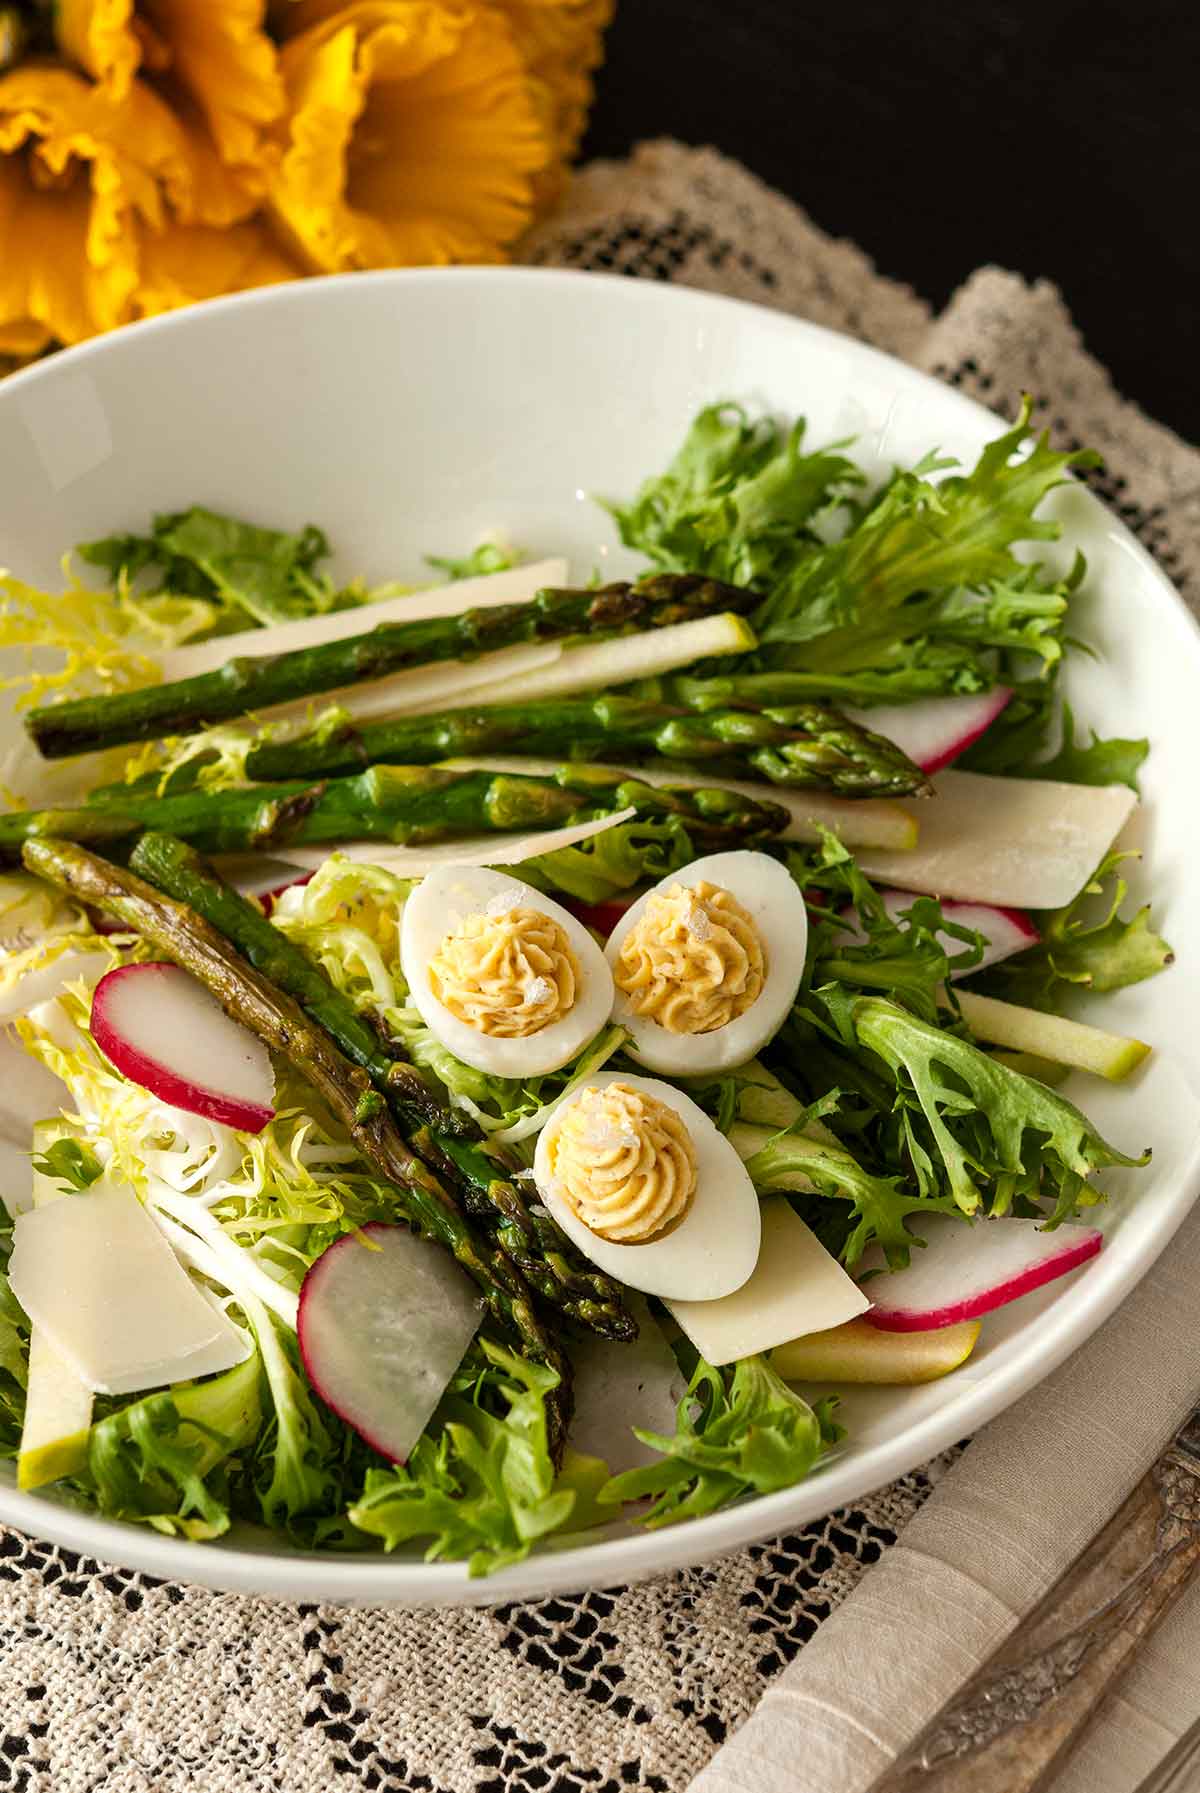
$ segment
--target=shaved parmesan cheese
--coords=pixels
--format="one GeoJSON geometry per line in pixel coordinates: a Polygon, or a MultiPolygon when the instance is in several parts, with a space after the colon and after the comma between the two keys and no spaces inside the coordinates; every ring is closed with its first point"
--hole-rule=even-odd
{"type": "Polygon", "coordinates": [[[502,572],[454,582],[446,586],[381,599],[362,606],[240,632],[173,650],[158,656],[164,681],[189,678],[220,667],[231,657],[262,657],[352,637],[383,623],[400,623],[456,615],[472,608],[488,608],[507,603],[527,601],[542,587],[563,584],[568,573],[566,560],[550,559],[502,572]]]}
{"type": "Polygon", "coordinates": [[[35,1123],[73,1110],[74,1104],[66,1086],[23,1048],[10,1029],[0,1030],[0,1197],[12,1218],[31,1207],[36,1183],[30,1156],[30,1143],[35,1123]]]}
{"type": "MultiPolygon", "coordinates": [[[[896,849],[904,853],[916,845],[919,831],[918,816],[893,801],[839,799],[762,782],[745,781],[682,770],[660,759],[644,766],[597,765],[594,770],[639,779],[654,787],[673,786],[685,789],[712,788],[727,790],[786,808],[792,819],[779,836],[781,840],[819,840],[821,827],[833,832],[849,847],[867,846],[896,849]]],[[[561,768],[561,760],[523,759],[512,756],[462,757],[444,762],[449,767],[549,775],[561,768]]],[[[933,805],[920,807],[922,819],[933,805]]],[[[485,701],[499,701],[489,690],[485,701]]],[[[531,695],[542,696],[540,688],[531,695]]]]}
{"type": "Polygon", "coordinates": [[[793,1338],[842,1324],[869,1309],[871,1302],[782,1197],[762,1203],[762,1240],[757,1265],[749,1279],[730,1295],[711,1301],[668,1300],[666,1306],[702,1356],[717,1367],[764,1351],[793,1338]]]}
{"type": "Polygon", "coordinates": [[[561,642],[551,641],[515,645],[471,660],[439,661],[398,672],[382,679],[367,681],[261,709],[256,715],[269,720],[305,720],[327,705],[337,705],[357,721],[378,720],[401,714],[422,713],[478,702],[497,683],[519,680],[523,688],[528,680],[552,667],[564,652],[561,642]]]}
{"type": "Polygon", "coordinates": [[[100,1181],[85,1192],[23,1214],[15,1222],[9,1273],[12,1290],[32,1321],[81,1380],[96,1391],[120,1396],[231,1368],[248,1356],[249,1342],[194,1285],[131,1188],[100,1181]]]}
{"type": "Polygon", "coordinates": [[[859,867],[873,880],[898,883],[907,891],[1004,906],[1038,909],[1055,909],[1072,900],[1092,874],[1138,803],[1135,794],[1124,786],[1092,786],[946,770],[934,778],[935,797],[920,804],[920,842],[912,852],[872,851],[858,854],[859,867]]]}
{"type": "MultiPolygon", "coordinates": [[[[445,865],[500,866],[517,865],[533,857],[576,845],[636,816],[636,809],[627,808],[590,821],[531,835],[507,835],[494,833],[414,847],[397,846],[378,840],[351,842],[336,848],[338,854],[356,862],[380,866],[401,878],[417,878],[445,865]]],[[[332,856],[329,848],[300,846],[283,849],[291,866],[316,870],[332,856]]]]}
{"type": "Polygon", "coordinates": [[[581,1453],[603,1459],[614,1474],[657,1460],[658,1453],[634,1437],[633,1426],[659,1434],[674,1435],[677,1408],[688,1386],[664,1333],[643,1296],[626,1290],[624,1301],[638,1323],[638,1338],[628,1342],[612,1342],[589,1333],[571,1348],[576,1408],[570,1435],[571,1446],[581,1453]]]}

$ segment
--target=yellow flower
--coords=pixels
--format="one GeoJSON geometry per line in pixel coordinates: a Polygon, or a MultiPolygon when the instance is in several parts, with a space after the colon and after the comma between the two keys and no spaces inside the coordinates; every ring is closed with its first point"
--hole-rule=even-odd
{"type": "Polygon", "coordinates": [[[64,53],[120,100],[131,90],[136,76],[150,84],[171,106],[187,139],[188,189],[177,203],[184,218],[220,225],[248,215],[263,198],[276,150],[271,132],[285,108],[276,48],[264,28],[265,0],[56,0],[55,35],[64,53]]]}
{"type": "Polygon", "coordinates": [[[0,353],[27,356],[53,341],[74,342],[129,319],[138,282],[139,229],[162,227],[164,188],[178,188],[186,178],[178,129],[166,108],[145,89],[134,85],[121,102],[67,69],[28,65],[0,78],[0,353]]]}
{"type": "Polygon", "coordinates": [[[284,153],[271,195],[274,213],[310,267],[318,271],[398,265],[499,261],[533,217],[533,181],[551,162],[553,147],[507,21],[496,11],[445,0],[365,0],[335,8],[323,0],[301,0],[288,12],[294,34],[280,55],[291,111],[284,153]]]}
{"type": "Polygon", "coordinates": [[[615,0],[484,0],[509,20],[517,47],[538,87],[540,102],[554,140],[556,160],[537,180],[537,200],[542,211],[560,194],[566,182],[567,167],[577,151],[585,129],[593,95],[592,73],[603,61],[603,37],[615,10],[615,0]]]}
{"type": "Polygon", "coordinates": [[[161,230],[142,229],[140,240],[139,275],[136,302],[139,316],[150,316],[218,295],[298,278],[304,271],[280,249],[266,223],[255,217],[221,229],[204,225],[167,223],[161,230]]]}

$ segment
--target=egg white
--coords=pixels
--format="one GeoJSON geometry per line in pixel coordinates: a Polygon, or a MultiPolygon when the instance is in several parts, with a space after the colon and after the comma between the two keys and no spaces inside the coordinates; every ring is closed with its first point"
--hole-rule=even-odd
{"type": "Polygon", "coordinates": [[[435,869],[417,885],[404,906],[400,940],[401,963],[414,1005],[438,1040],[462,1062],[491,1075],[517,1079],[544,1075],[566,1065],[605,1025],[612,1007],[614,983],[607,962],[588,930],[560,904],[507,874],[482,867],[455,865],[435,869]],[[509,896],[514,906],[534,908],[560,924],[581,967],[574,1005],[566,1015],[525,1038],[501,1038],[483,1033],[456,1017],[436,996],[430,983],[429,965],[447,935],[470,914],[485,911],[490,900],[509,896]]]}
{"type": "Polygon", "coordinates": [[[691,889],[705,880],[728,891],[751,916],[764,947],[767,967],[763,990],[752,1006],[720,1028],[701,1034],[675,1034],[649,1017],[635,1014],[625,993],[616,988],[612,1019],[629,1033],[628,1054],[652,1070],[686,1077],[742,1066],[775,1036],[793,1006],[803,975],[807,943],[807,912],[802,894],[783,865],[768,855],[746,849],[703,857],[667,877],[630,907],[610,936],[605,951],[609,966],[615,969],[622,944],[652,899],[678,882],[691,889]]]}
{"type": "Polygon", "coordinates": [[[626,1073],[605,1072],[586,1079],[583,1087],[559,1103],[539,1136],[534,1167],[539,1196],[560,1227],[590,1261],[631,1288],[670,1299],[701,1301],[718,1299],[741,1287],[753,1272],[759,1256],[761,1225],[758,1195],[735,1149],[691,1098],[667,1082],[626,1073]],[[671,1107],[686,1126],[696,1157],[697,1181],[692,1203],[682,1222],[661,1238],[642,1245],[605,1240],[588,1228],[554,1187],[548,1153],[565,1114],[588,1088],[604,1088],[618,1081],[671,1107]]]}

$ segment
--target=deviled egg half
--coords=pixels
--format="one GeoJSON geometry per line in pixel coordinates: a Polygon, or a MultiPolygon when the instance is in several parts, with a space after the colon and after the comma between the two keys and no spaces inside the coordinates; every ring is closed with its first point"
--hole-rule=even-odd
{"type": "Polygon", "coordinates": [[[449,866],[433,871],[418,884],[404,906],[400,943],[402,967],[415,1008],[436,1038],[463,1062],[488,1074],[519,1079],[552,1073],[572,1059],[606,1025],[613,1003],[613,979],[603,954],[586,928],[561,905],[509,875],[477,866],[449,866]]]}
{"type": "Polygon", "coordinates": [[[668,1299],[716,1300],[743,1286],[756,1266],[762,1237],[758,1196],[735,1149],[691,1098],[666,1082],[620,1071],[595,1074],[556,1106],[538,1138],[534,1170],[539,1195],[560,1227],[592,1262],[630,1287],[668,1299]]]}
{"type": "Polygon", "coordinates": [[[785,867],[767,854],[745,850],[703,857],[666,878],[629,908],[607,941],[606,955],[616,986],[613,1020],[628,1031],[627,1053],[652,1070],[685,1077],[733,1068],[748,1062],[778,1031],[795,1001],[803,975],[807,942],[807,914],[803,897],[785,867]]]}

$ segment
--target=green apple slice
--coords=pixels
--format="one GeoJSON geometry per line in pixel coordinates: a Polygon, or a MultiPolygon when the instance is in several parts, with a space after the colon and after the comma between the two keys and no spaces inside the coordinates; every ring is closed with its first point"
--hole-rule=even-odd
{"type": "MultiPolygon", "coordinates": [[[[25,1410],[17,1463],[17,1487],[28,1491],[76,1473],[85,1467],[94,1400],[93,1391],[52,1345],[43,1330],[35,1325],[31,1331],[25,1410]]],[[[33,1207],[42,1207],[64,1198],[68,1191],[35,1167],[32,1179],[33,1207]]],[[[67,1131],[60,1122],[38,1122],[33,1129],[33,1153],[36,1158],[67,1131]]]]}
{"type": "Polygon", "coordinates": [[[781,1377],[788,1381],[914,1385],[935,1380],[958,1368],[971,1355],[982,1326],[978,1320],[960,1322],[936,1330],[912,1332],[886,1332],[861,1319],[853,1319],[837,1327],[799,1337],[774,1348],[770,1362],[781,1377]]]}
{"type": "Polygon", "coordinates": [[[33,1329],[30,1344],[26,1407],[17,1462],[17,1482],[19,1489],[30,1490],[80,1472],[86,1465],[94,1395],[53,1347],[40,1329],[33,1329]]]}
{"type": "Polygon", "coordinates": [[[965,991],[958,992],[964,1020],[977,1040],[1012,1051],[1031,1054],[1117,1082],[1128,1076],[1152,1051],[1149,1045],[1132,1037],[1119,1035],[1062,1017],[965,991]]]}

